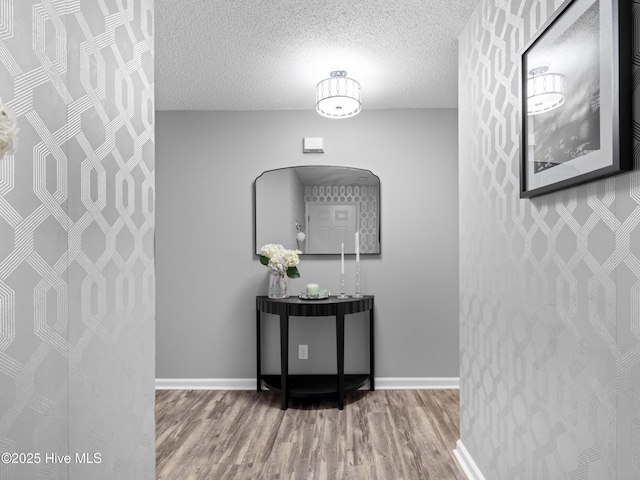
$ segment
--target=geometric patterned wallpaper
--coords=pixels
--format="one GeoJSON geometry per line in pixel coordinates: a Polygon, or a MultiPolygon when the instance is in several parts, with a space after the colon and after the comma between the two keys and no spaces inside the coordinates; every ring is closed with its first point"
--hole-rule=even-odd
{"type": "Polygon", "coordinates": [[[563,2],[551,0],[482,0],[459,40],[459,130],[460,248],[461,440],[486,478],[494,480],[569,479],[640,479],[640,123],[640,1],[633,0],[633,130],[634,171],[531,199],[519,199],[518,67],[519,53],[535,32],[563,2]]]}
{"type": "Polygon", "coordinates": [[[15,111],[20,129],[18,151],[0,162],[0,453],[34,454],[31,464],[19,464],[29,457],[13,457],[19,463],[0,462],[0,479],[150,479],[155,477],[154,419],[155,333],[154,211],[155,205],[153,0],[0,0],[0,98],[15,111]],[[70,463],[56,463],[46,454],[71,455],[70,463]]]}
{"type": "Polygon", "coordinates": [[[360,238],[360,249],[361,253],[380,253],[378,230],[379,218],[378,212],[379,198],[379,187],[375,186],[363,186],[353,185],[345,186],[318,185],[314,186],[305,186],[305,202],[326,202],[330,203],[351,202],[359,203],[360,212],[359,226],[360,238]]]}

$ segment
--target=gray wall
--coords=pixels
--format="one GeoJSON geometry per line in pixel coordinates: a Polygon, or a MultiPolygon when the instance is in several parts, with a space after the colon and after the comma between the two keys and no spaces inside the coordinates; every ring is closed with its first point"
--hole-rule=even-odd
{"type": "MultiPolygon", "coordinates": [[[[354,118],[338,121],[322,118],[311,109],[307,111],[271,112],[157,112],[158,162],[157,270],[158,274],[157,378],[255,378],[255,296],[267,294],[267,272],[254,253],[252,181],[265,170],[296,165],[343,165],[369,169],[381,178],[382,221],[382,255],[362,258],[362,292],[376,295],[377,377],[456,377],[458,373],[457,120],[456,110],[414,110],[366,111],[354,118]],[[306,136],[324,136],[326,154],[302,154],[302,139],[306,136]]],[[[316,371],[335,365],[332,322],[298,319],[292,327],[292,371],[316,371]],[[309,344],[309,361],[297,361],[297,343],[309,344]]],[[[303,278],[289,281],[292,293],[300,291],[307,282],[318,282],[338,292],[340,256],[303,257],[299,267],[303,278]]],[[[276,324],[271,317],[267,332],[266,368],[277,368],[276,324]]],[[[367,357],[357,336],[346,368],[357,369],[367,357]]],[[[354,256],[346,258],[348,293],[354,291],[354,256]]],[[[363,319],[355,318],[353,324],[356,336],[363,319]]]]}
{"type": "MultiPolygon", "coordinates": [[[[271,172],[263,177],[256,187],[255,194],[257,198],[270,198],[270,203],[257,203],[256,218],[265,219],[261,224],[260,234],[257,238],[258,249],[265,244],[283,244],[289,249],[296,248],[295,239],[296,232],[295,223],[296,218],[293,213],[293,206],[299,203],[293,197],[294,190],[293,177],[298,175],[291,170],[282,169],[271,172]],[[283,205],[283,211],[276,214],[270,209],[274,205],[283,205]]],[[[304,213],[298,219],[303,222],[304,213]]]]}
{"type": "MultiPolygon", "coordinates": [[[[519,200],[518,64],[521,49],[561,2],[550,0],[482,0],[460,39],[459,124],[460,175],[461,439],[487,479],[640,479],[640,343],[638,295],[640,288],[640,174],[636,157],[635,171],[528,200],[519,200]]],[[[633,97],[636,153],[639,148],[637,123],[640,112],[640,97],[637,90],[633,97]]],[[[640,4],[634,0],[634,36],[640,34],[640,4]]],[[[636,60],[639,53],[637,40],[634,45],[636,60]]]]}
{"type": "Polygon", "coordinates": [[[153,1],[68,1],[10,0],[2,2],[0,95],[17,114],[20,131],[18,152],[0,161],[0,452],[40,453],[40,464],[18,465],[0,462],[0,479],[150,479],[155,477],[154,420],[154,285],[153,244],[154,148],[153,141],[153,1]],[[100,464],[76,464],[75,453],[100,454],[100,464]],[[45,459],[45,454],[71,455],[71,464],[53,464],[45,459]]]}

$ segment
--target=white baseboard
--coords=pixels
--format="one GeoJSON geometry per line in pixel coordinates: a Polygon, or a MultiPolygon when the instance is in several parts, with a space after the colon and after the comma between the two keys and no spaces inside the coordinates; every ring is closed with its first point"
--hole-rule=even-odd
{"type": "Polygon", "coordinates": [[[162,379],[156,378],[156,390],[253,390],[257,388],[256,378],[191,378],[169,379],[162,379]]]}
{"type": "Polygon", "coordinates": [[[375,389],[386,390],[396,389],[400,390],[417,389],[459,389],[460,383],[459,377],[377,377],[375,380],[375,389]]]}
{"type": "Polygon", "coordinates": [[[469,480],[486,480],[482,473],[469,453],[463,444],[461,440],[457,440],[456,445],[456,449],[453,450],[454,455],[465,473],[469,480]]]}
{"type": "MultiPolygon", "coordinates": [[[[256,389],[257,383],[255,378],[188,378],[174,379],[158,378],[156,381],[156,390],[251,390],[256,389]]],[[[460,383],[458,377],[377,377],[375,385],[376,389],[385,390],[396,389],[400,390],[413,389],[458,389],[460,383]]]]}

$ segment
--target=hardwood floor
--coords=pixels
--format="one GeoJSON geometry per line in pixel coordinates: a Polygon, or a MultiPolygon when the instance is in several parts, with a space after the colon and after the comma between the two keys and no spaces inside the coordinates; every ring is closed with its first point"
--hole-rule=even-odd
{"type": "Polygon", "coordinates": [[[334,400],[291,400],[287,411],[280,410],[279,395],[268,391],[196,391],[172,390],[156,392],[156,474],[158,480],[189,479],[224,480],[228,479],[241,480],[285,479],[290,480],[411,480],[418,479],[466,480],[452,453],[459,435],[459,390],[398,390],[358,391],[347,395],[344,411],[337,410],[334,400]]]}

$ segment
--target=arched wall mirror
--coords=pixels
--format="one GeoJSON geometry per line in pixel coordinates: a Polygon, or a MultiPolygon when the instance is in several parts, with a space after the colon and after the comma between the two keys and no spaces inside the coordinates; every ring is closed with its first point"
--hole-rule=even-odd
{"type": "Polygon", "coordinates": [[[265,171],[255,181],[255,253],[259,254],[261,247],[270,243],[281,244],[286,248],[297,248],[305,254],[340,254],[342,242],[346,253],[355,253],[355,233],[359,231],[360,254],[380,254],[380,179],[369,170],[336,166],[298,166],[265,171]]]}

